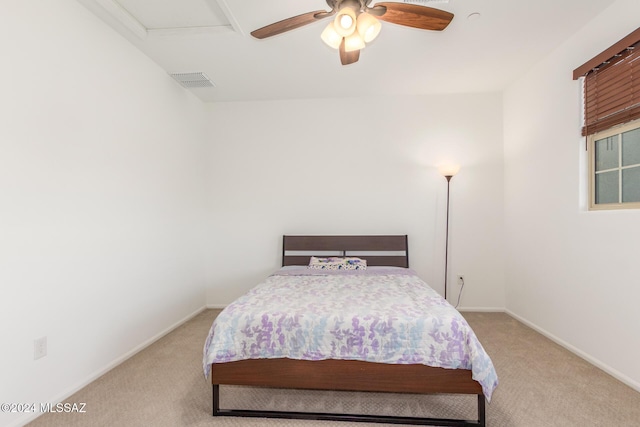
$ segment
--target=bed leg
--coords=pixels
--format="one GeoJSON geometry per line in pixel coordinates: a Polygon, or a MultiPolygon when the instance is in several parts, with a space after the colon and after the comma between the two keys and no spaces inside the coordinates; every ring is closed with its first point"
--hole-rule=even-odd
{"type": "Polygon", "coordinates": [[[485,413],[485,398],[483,394],[478,394],[478,425],[484,427],[486,426],[485,413]]]}
{"type": "Polygon", "coordinates": [[[213,406],[212,412],[213,410],[212,415],[214,416],[218,416],[220,408],[219,407],[219,385],[217,384],[213,384],[212,387],[212,408],[213,406]]]}

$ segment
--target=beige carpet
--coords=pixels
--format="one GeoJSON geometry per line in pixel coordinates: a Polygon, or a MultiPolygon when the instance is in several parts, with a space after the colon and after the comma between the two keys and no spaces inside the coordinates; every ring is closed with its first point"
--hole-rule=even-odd
{"type": "MultiPolygon", "coordinates": [[[[503,313],[463,313],[493,359],[500,381],[491,403],[487,405],[487,426],[494,427],[610,426],[640,426],[640,394],[503,313]]],[[[204,379],[201,368],[202,346],[209,328],[218,311],[208,309],[162,339],[114,369],[66,400],[70,403],[86,403],[86,414],[48,413],[31,422],[29,427],[56,426],[72,427],[77,426],[224,426],[228,427],[249,426],[358,427],[382,425],[366,423],[211,417],[211,385],[204,379]]],[[[474,419],[476,415],[475,397],[431,396],[276,390],[221,386],[221,408],[376,413],[388,415],[448,417],[474,419]]]]}

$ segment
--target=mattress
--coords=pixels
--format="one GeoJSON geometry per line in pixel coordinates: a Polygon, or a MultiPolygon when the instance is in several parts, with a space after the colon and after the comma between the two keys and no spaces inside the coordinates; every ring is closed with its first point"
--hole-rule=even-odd
{"type": "Polygon", "coordinates": [[[286,358],[302,360],[342,359],[392,364],[422,364],[435,367],[471,370],[473,379],[480,383],[488,402],[499,381],[492,362],[471,328],[459,312],[423,281],[411,269],[395,267],[369,267],[364,270],[314,270],[304,267],[285,267],[275,273],[224,309],[215,320],[206,339],[203,351],[203,369],[206,377],[210,376],[211,364],[259,358],[286,358]]]}

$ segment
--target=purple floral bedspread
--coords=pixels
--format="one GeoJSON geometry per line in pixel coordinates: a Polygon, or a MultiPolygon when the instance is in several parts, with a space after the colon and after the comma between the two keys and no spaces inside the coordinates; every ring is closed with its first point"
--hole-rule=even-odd
{"type": "Polygon", "coordinates": [[[287,358],[305,360],[343,359],[395,364],[423,364],[436,367],[471,370],[473,379],[480,383],[488,401],[499,381],[492,362],[463,316],[408,268],[376,267],[346,272],[330,272],[299,267],[281,269],[224,309],[214,321],[204,346],[203,365],[205,376],[209,376],[212,364],[248,359],[265,358],[287,358]]]}

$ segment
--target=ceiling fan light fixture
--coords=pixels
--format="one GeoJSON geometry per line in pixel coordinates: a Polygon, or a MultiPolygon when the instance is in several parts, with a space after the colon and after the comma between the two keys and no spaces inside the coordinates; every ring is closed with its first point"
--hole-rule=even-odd
{"type": "Polygon", "coordinates": [[[321,40],[329,46],[334,49],[338,49],[342,41],[343,37],[339,35],[336,31],[333,20],[331,21],[324,30],[321,35],[321,40]]]}
{"type": "Polygon", "coordinates": [[[345,38],[345,52],[351,52],[360,50],[365,47],[365,42],[358,32],[354,32],[349,36],[345,38]]]}
{"type": "Polygon", "coordinates": [[[343,7],[337,14],[334,20],[334,24],[335,30],[338,34],[344,37],[350,36],[356,29],[356,12],[350,7],[343,7]]]}
{"type": "Polygon", "coordinates": [[[408,3],[412,1],[426,2],[431,1],[449,1],[447,0],[403,0],[403,3],[397,2],[382,2],[370,7],[371,0],[325,0],[330,10],[317,10],[290,17],[250,32],[252,36],[258,39],[270,37],[314,23],[319,20],[331,17],[331,24],[326,27],[321,35],[322,41],[331,47],[339,50],[342,65],[353,64],[359,60],[360,50],[377,37],[381,29],[381,21],[422,30],[443,31],[455,16],[451,13],[430,7],[408,3]]]}
{"type": "Polygon", "coordinates": [[[357,18],[357,30],[364,42],[368,43],[372,41],[377,37],[381,30],[382,26],[379,20],[369,13],[363,12],[357,18]]]}

